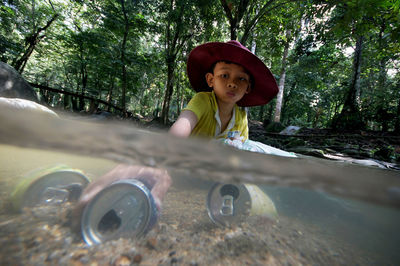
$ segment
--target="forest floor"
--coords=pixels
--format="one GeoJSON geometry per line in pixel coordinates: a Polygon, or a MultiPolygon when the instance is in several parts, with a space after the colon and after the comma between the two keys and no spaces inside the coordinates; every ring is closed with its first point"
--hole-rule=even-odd
{"type": "MultiPolygon", "coordinates": [[[[303,128],[291,135],[285,135],[275,132],[267,131],[265,126],[261,121],[249,120],[249,138],[283,150],[309,156],[317,157],[332,160],[350,161],[358,164],[400,170],[400,135],[390,132],[359,130],[336,131],[331,129],[307,128],[303,128]]],[[[127,119],[133,121],[135,125],[151,130],[168,130],[170,125],[163,125],[159,119],[136,118],[127,119]]],[[[100,114],[100,120],[107,119],[115,119],[115,117],[104,117],[100,114]]]]}
{"type": "MultiPolygon", "coordinates": [[[[352,162],[371,166],[400,170],[400,135],[389,132],[355,130],[337,131],[330,129],[306,128],[302,128],[293,135],[284,135],[277,132],[268,132],[262,122],[251,120],[249,122],[249,139],[258,141],[277,148],[300,154],[332,160],[352,161],[352,162]]],[[[163,125],[157,120],[141,120],[138,124],[149,129],[155,129],[168,130],[167,126],[163,125]]]]}
{"type": "Polygon", "coordinates": [[[261,122],[255,121],[250,121],[249,126],[249,137],[254,140],[288,151],[310,156],[333,160],[345,160],[363,164],[400,170],[400,135],[389,133],[374,131],[363,131],[359,130],[347,131],[336,131],[329,129],[322,129],[302,128],[293,135],[284,135],[277,133],[267,132],[261,122]]]}

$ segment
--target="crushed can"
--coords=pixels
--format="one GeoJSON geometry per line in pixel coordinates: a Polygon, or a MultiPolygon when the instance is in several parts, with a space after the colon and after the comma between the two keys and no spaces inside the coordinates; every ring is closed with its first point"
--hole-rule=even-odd
{"type": "Polygon", "coordinates": [[[90,181],[83,172],[77,169],[73,169],[65,165],[59,165],[54,167],[36,170],[26,175],[20,183],[16,187],[11,196],[11,203],[14,210],[19,211],[26,207],[31,207],[39,205],[55,205],[70,201],[78,200],[83,190],[88,184],[90,181]]]}
{"type": "Polygon", "coordinates": [[[251,184],[215,183],[209,191],[207,198],[207,208],[209,217],[215,224],[223,226],[230,226],[234,224],[239,224],[245,221],[248,217],[257,215],[267,217],[271,219],[276,220],[278,216],[274,203],[258,186],[251,184]]]}
{"type": "Polygon", "coordinates": [[[156,223],[158,216],[158,211],[154,199],[149,190],[143,183],[135,179],[118,180],[98,193],[85,207],[81,219],[81,227],[82,237],[88,245],[99,244],[112,239],[116,239],[122,237],[128,238],[139,237],[147,233],[156,223]]]}

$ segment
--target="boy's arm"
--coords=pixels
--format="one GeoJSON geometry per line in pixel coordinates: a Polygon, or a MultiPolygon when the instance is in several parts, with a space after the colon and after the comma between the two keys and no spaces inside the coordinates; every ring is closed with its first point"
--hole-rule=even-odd
{"type": "Polygon", "coordinates": [[[180,137],[187,137],[189,136],[196,125],[198,121],[198,119],[195,113],[189,110],[184,110],[180,115],[176,121],[171,127],[169,131],[170,134],[180,137]]]}

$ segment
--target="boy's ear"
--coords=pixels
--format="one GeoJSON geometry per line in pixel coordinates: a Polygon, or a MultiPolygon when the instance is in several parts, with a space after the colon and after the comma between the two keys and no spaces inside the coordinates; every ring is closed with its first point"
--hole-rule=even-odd
{"type": "Polygon", "coordinates": [[[212,73],[208,72],[208,74],[207,72],[205,76],[206,80],[206,81],[209,87],[213,87],[214,75],[212,73]]]}
{"type": "Polygon", "coordinates": [[[246,90],[245,94],[247,94],[251,92],[251,85],[248,85],[247,89],[246,90]]]}

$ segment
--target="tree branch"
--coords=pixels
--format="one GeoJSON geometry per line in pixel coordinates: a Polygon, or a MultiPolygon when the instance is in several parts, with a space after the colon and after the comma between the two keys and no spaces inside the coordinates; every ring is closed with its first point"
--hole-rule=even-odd
{"type": "Polygon", "coordinates": [[[68,91],[63,89],[59,89],[53,88],[43,85],[27,82],[33,87],[38,88],[44,90],[61,94],[68,95],[72,96],[79,97],[93,101],[96,101],[107,106],[110,106],[115,109],[122,112],[124,110],[123,109],[110,103],[109,103],[106,101],[89,96],[84,95],[79,93],[68,91]]]}
{"type": "Polygon", "coordinates": [[[291,2],[295,2],[298,0],[290,0],[282,2],[270,8],[269,7],[277,0],[269,0],[261,9],[259,13],[249,22],[244,31],[244,33],[242,37],[241,42],[245,43],[248,37],[249,33],[254,27],[257,23],[261,16],[263,16],[269,12],[275,9],[291,2]]]}

